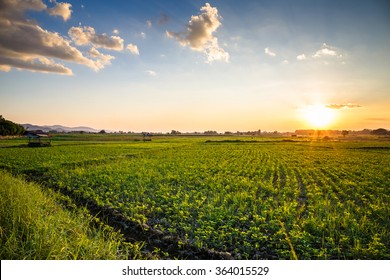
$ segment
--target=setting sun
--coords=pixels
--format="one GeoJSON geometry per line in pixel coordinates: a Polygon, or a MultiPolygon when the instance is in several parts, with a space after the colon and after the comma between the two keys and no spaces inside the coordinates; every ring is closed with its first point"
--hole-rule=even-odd
{"type": "Polygon", "coordinates": [[[311,105],[302,109],[303,115],[304,120],[314,128],[324,128],[330,125],[331,125],[335,118],[335,115],[334,110],[328,108],[322,105],[311,105]]]}

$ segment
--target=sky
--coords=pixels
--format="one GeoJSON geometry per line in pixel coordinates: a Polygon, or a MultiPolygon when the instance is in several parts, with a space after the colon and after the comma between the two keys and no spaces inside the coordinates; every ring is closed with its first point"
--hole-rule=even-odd
{"type": "Polygon", "coordinates": [[[138,131],[167,132],[174,129],[184,132],[213,130],[220,131],[294,131],[298,129],[347,129],[352,130],[390,128],[390,2],[386,0],[361,1],[357,0],[272,0],[217,0],[213,1],[181,0],[82,1],[16,0],[0,0],[0,115],[15,122],[42,125],[86,126],[115,131],[138,131]]]}

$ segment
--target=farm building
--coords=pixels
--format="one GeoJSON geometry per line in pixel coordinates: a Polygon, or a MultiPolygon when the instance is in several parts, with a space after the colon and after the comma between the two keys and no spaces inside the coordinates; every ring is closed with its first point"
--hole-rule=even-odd
{"type": "Polygon", "coordinates": [[[26,136],[28,137],[28,146],[33,147],[51,146],[51,136],[48,134],[41,131],[29,131],[26,136]]]}

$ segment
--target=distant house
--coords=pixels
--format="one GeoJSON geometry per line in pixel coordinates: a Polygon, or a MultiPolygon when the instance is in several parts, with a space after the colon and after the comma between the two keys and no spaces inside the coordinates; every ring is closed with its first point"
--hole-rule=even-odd
{"type": "Polygon", "coordinates": [[[27,131],[26,137],[27,135],[28,139],[28,146],[33,147],[51,146],[51,136],[48,134],[40,130],[36,130],[38,131],[27,131]]]}
{"type": "Polygon", "coordinates": [[[152,141],[151,136],[152,138],[152,134],[147,132],[142,132],[143,136],[143,140],[144,142],[147,141],[152,141]]]}

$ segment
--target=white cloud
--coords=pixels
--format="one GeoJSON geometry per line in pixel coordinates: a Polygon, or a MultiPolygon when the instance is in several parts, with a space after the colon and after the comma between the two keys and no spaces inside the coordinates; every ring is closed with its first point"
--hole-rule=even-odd
{"type": "Polygon", "coordinates": [[[45,10],[48,7],[41,1],[43,0],[27,1],[18,1],[2,0],[0,6],[1,7],[0,11],[1,17],[11,18],[16,20],[20,20],[24,19],[24,13],[26,10],[41,11],[45,10]]]}
{"type": "Polygon", "coordinates": [[[268,47],[264,49],[265,54],[269,55],[270,56],[275,57],[276,55],[276,53],[272,51],[271,51],[268,47]]]}
{"type": "Polygon", "coordinates": [[[85,63],[86,59],[79,50],[70,45],[70,42],[58,34],[43,29],[37,25],[21,22],[11,22],[13,23],[6,28],[0,24],[0,55],[6,55],[12,57],[28,58],[42,56],[46,56],[81,63],[85,63]]]}
{"type": "Polygon", "coordinates": [[[84,64],[90,66],[92,62],[87,58],[77,49],[70,45],[70,42],[65,39],[58,34],[43,29],[39,26],[29,21],[21,21],[10,19],[9,22],[0,20],[0,64],[4,66],[13,67],[20,69],[32,70],[46,72],[52,72],[66,74],[71,74],[71,70],[53,61],[48,58],[54,58],[77,63],[84,64]]]}
{"type": "Polygon", "coordinates": [[[225,52],[223,48],[219,47],[218,42],[217,40],[214,40],[208,49],[206,49],[207,59],[206,63],[211,63],[214,61],[222,61],[229,62],[229,58],[230,58],[229,54],[226,52],[225,52]]]}
{"type": "Polygon", "coordinates": [[[300,61],[305,60],[306,60],[306,55],[305,54],[301,54],[297,56],[296,59],[300,61]]]}
{"type": "Polygon", "coordinates": [[[133,44],[128,44],[126,48],[128,50],[134,55],[139,55],[139,51],[137,46],[133,44]]]}
{"type": "Polygon", "coordinates": [[[8,65],[0,65],[0,71],[7,72],[9,72],[11,69],[12,68],[8,65]]]}
{"type": "Polygon", "coordinates": [[[207,57],[207,62],[211,62],[218,60],[229,62],[229,54],[224,49],[219,46],[217,38],[212,34],[221,26],[220,17],[217,8],[213,7],[207,2],[200,10],[202,14],[195,16],[193,15],[187,25],[187,29],[182,32],[175,32],[167,31],[165,35],[176,40],[183,46],[189,46],[193,50],[203,52],[207,57]]]}
{"type": "Polygon", "coordinates": [[[150,28],[152,27],[152,21],[151,20],[147,20],[146,23],[147,27],[150,28]]]}
{"type": "Polygon", "coordinates": [[[68,75],[73,75],[72,70],[68,68],[63,65],[56,63],[51,59],[42,56],[28,57],[21,58],[15,57],[11,57],[1,56],[0,52],[0,70],[8,72],[13,67],[19,69],[23,69],[32,71],[36,72],[53,73],[68,75]]]}
{"type": "Polygon", "coordinates": [[[72,11],[71,9],[72,5],[69,3],[58,3],[54,1],[54,2],[56,5],[52,8],[47,8],[47,10],[46,10],[48,14],[54,16],[58,16],[62,17],[64,21],[67,21],[71,16],[72,11]]]}
{"type": "Polygon", "coordinates": [[[157,76],[157,73],[155,71],[151,70],[148,70],[144,72],[153,77],[157,76]]]}
{"type": "Polygon", "coordinates": [[[314,53],[313,58],[330,57],[341,57],[341,55],[340,55],[335,47],[328,45],[324,43],[319,50],[317,50],[315,54],[314,53]]]}
{"type": "Polygon", "coordinates": [[[91,44],[96,47],[100,47],[120,51],[118,50],[123,50],[124,46],[124,40],[118,36],[109,36],[105,33],[101,34],[96,34],[94,27],[85,26],[83,27],[73,27],[69,29],[68,34],[77,45],[86,45],[91,44]]]}
{"type": "Polygon", "coordinates": [[[48,8],[41,0],[25,1],[8,1],[0,0],[0,71],[9,71],[13,68],[35,71],[46,73],[55,73],[68,75],[72,75],[72,70],[57,61],[71,62],[81,64],[89,67],[95,70],[99,70],[113,58],[92,52],[86,56],[80,51],[72,45],[70,41],[62,36],[58,33],[49,31],[42,28],[33,20],[26,18],[25,12],[29,10],[40,11],[44,11],[48,8]]]}
{"type": "Polygon", "coordinates": [[[286,65],[290,63],[289,62],[288,60],[284,60],[283,59],[282,64],[286,65]]]}
{"type": "Polygon", "coordinates": [[[113,32],[113,34],[118,35],[120,33],[118,29],[114,29],[113,32]]]}
{"type": "Polygon", "coordinates": [[[109,65],[111,64],[111,60],[116,58],[110,55],[106,55],[99,52],[96,48],[92,47],[89,51],[88,53],[90,57],[92,57],[94,60],[95,71],[97,71],[103,68],[107,65],[109,65]]]}

